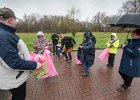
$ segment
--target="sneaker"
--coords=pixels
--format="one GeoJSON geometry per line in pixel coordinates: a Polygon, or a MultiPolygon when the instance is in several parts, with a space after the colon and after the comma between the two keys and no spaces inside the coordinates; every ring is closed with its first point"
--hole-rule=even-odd
{"type": "Polygon", "coordinates": [[[123,85],[117,88],[118,93],[119,92],[122,92],[130,90],[129,89],[129,87],[124,87],[123,85]]]}
{"type": "Polygon", "coordinates": [[[68,61],[68,59],[64,59],[64,61],[68,61]]]}
{"type": "MultiPolygon", "coordinates": [[[[124,85],[126,84],[121,84],[120,87],[124,87],[127,88],[128,86],[124,85]]],[[[129,86],[130,88],[131,86],[132,85],[129,86]]]]}
{"type": "Polygon", "coordinates": [[[107,65],[107,67],[112,68],[114,66],[110,65],[107,65]]]}
{"type": "Polygon", "coordinates": [[[110,64],[105,65],[108,67],[109,65],[110,64]]]}
{"type": "Polygon", "coordinates": [[[120,87],[124,87],[124,84],[121,84],[120,87]]]}
{"type": "Polygon", "coordinates": [[[68,63],[71,63],[71,60],[69,60],[68,63]]]}
{"type": "Polygon", "coordinates": [[[82,76],[89,76],[89,72],[82,72],[82,76]]]}

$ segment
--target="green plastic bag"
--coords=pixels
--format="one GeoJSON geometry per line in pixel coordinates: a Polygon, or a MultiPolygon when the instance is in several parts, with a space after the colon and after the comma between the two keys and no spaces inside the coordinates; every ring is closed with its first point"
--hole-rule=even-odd
{"type": "Polygon", "coordinates": [[[43,66],[39,69],[37,69],[33,71],[32,72],[36,80],[37,78],[37,80],[40,79],[42,76],[47,75],[48,75],[48,69],[47,62],[45,62],[41,65],[43,66]]]}

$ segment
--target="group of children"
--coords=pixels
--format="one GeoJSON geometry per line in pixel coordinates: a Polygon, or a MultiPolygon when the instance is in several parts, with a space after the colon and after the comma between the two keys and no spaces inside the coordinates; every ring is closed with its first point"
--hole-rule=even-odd
{"type": "MultiPolygon", "coordinates": [[[[140,40],[140,29],[137,29],[132,32],[132,39],[128,40],[128,45],[127,43],[123,50],[123,53],[119,70],[119,72],[124,82],[117,90],[121,92],[127,90],[131,85],[132,81],[134,77],[140,77],[140,67],[139,69],[140,61],[140,40]]],[[[93,65],[95,57],[95,49],[96,39],[92,34],[90,31],[86,31],[83,35],[83,41],[82,43],[79,47],[77,53],[77,58],[81,61],[83,66],[83,70],[82,75],[84,76],[88,76],[89,74],[89,67],[91,67],[93,65]]],[[[73,48],[73,47],[76,43],[74,39],[72,37],[66,36],[65,36],[61,34],[60,36],[61,40],[61,45],[58,44],[59,36],[53,38],[53,34],[52,37],[53,46],[57,46],[55,47],[53,47],[53,54],[55,51],[58,56],[62,55],[62,52],[65,44],[65,48],[63,54],[64,55],[66,59],[64,59],[70,63],[72,59],[71,52],[73,48]],[[54,41],[55,39],[55,43],[54,41]]],[[[115,56],[117,52],[117,50],[119,46],[119,41],[116,35],[116,33],[112,33],[106,45],[109,50],[109,54],[107,67],[113,67],[114,65],[115,56]]],[[[53,33],[56,35],[59,35],[55,33],[53,33]]],[[[35,48],[36,48],[35,44],[34,47],[35,48]]],[[[37,37],[40,38],[40,36],[37,37]]],[[[43,38],[42,41],[43,43],[43,38]]],[[[46,46],[41,46],[44,47],[46,46]]]]}
{"type": "Polygon", "coordinates": [[[73,49],[73,47],[76,43],[74,39],[75,38],[73,38],[69,36],[65,36],[62,34],[60,35],[61,41],[61,43],[59,43],[59,37],[58,33],[53,33],[51,37],[52,41],[52,43],[51,43],[45,39],[44,34],[42,31],[39,31],[37,34],[38,39],[35,41],[34,45],[35,53],[38,54],[43,54],[43,51],[47,48],[54,53],[52,54],[55,55],[55,53],[58,57],[64,55],[66,59],[65,60],[69,62],[67,63],[70,63],[72,59],[71,53],[73,49]],[[64,51],[63,49],[64,47],[64,51]],[[53,48],[53,52],[52,50],[53,48]]]}
{"type": "MultiPolygon", "coordinates": [[[[76,44],[76,42],[73,38],[69,36],[65,36],[62,34],[60,34],[61,44],[59,44],[59,37],[58,33],[54,33],[51,35],[52,43],[52,44],[45,39],[44,37],[44,33],[40,31],[37,34],[38,39],[37,40],[34,45],[35,53],[40,54],[42,54],[46,47],[47,48],[50,50],[53,49],[53,54],[56,54],[58,57],[64,55],[65,57],[65,61],[68,61],[66,62],[71,63],[72,59],[72,57],[71,53],[75,44],[76,44]]],[[[82,75],[84,76],[88,76],[89,74],[89,67],[94,63],[95,55],[95,47],[96,39],[92,34],[90,31],[86,31],[83,36],[84,38],[83,37],[83,41],[80,46],[79,44],[79,49],[77,53],[78,59],[82,62],[83,66],[83,70],[82,75]]]]}
{"type": "MultiPolygon", "coordinates": [[[[39,31],[37,34],[38,39],[35,41],[34,45],[35,53],[39,54],[43,54],[43,50],[44,52],[45,48],[47,48],[51,51],[52,48],[53,50],[53,55],[55,55],[55,53],[58,57],[63,55],[65,56],[65,60],[69,63],[71,63],[72,59],[72,57],[71,53],[73,49],[73,47],[76,43],[74,39],[75,38],[73,38],[69,36],[65,36],[62,34],[60,34],[61,43],[59,43],[59,36],[57,32],[52,34],[51,36],[52,42],[52,44],[48,41],[45,39],[44,34],[42,31],[39,31]],[[64,47],[64,51],[63,49],[64,47]]],[[[86,31],[83,36],[83,41],[79,47],[77,53],[77,59],[79,59],[83,65],[83,71],[82,75],[88,76],[89,74],[89,67],[94,63],[95,55],[95,49],[96,39],[94,35],[89,31],[86,31]]],[[[117,49],[119,45],[119,41],[117,37],[116,33],[112,33],[106,45],[107,45],[107,48],[109,48],[109,55],[108,62],[107,66],[109,67],[113,67],[116,53],[117,53],[117,49]]]]}

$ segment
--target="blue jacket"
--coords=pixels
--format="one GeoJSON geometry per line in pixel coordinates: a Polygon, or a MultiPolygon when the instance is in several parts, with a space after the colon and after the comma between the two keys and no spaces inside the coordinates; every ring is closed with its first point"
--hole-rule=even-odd
{"type": "Polygon", "coordinates": [[[140,77],[140,38],[138,39],[130,39],[128,40],[128,44],[124,47],[121,61],[119,71],[129,76],[134,77],[140,77]]]}
{"type": "Polygon", "coordinates": [[[22,40],[15,34],[16,29],[12,27],[6,25],[2,23],[0,23],[0,89],[9,89],[16,88],[22,84],[26,81],[30,73],[30,71],[36,69],[37,65],[37,63],[33,61],[30,61],[29,51],[28,50],[26,46],[22,40]]]}

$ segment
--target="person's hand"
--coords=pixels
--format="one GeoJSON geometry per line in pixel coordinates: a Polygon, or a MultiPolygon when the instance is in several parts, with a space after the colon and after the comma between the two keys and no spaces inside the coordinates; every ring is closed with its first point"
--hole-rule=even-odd
{"type": "Polygon", "coordinates": [[[38,62],[37,61],[37,65],[36,69],[40,69],[42,66],[42,64],[38,62]]]}
{"type": "Polygon", "coordinates": [[[81,48],[84,46],[79,46],[81,48]]]}
{"type": "Polygon", "coordinates": [[[111,44],[110,47],[111,48],[114,46],[111,44]]]}
{"type": "Polygon", "coordinates": [[[48,49],[48,46],[45,46],[45,49],[48,49]]]}

